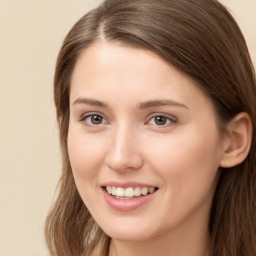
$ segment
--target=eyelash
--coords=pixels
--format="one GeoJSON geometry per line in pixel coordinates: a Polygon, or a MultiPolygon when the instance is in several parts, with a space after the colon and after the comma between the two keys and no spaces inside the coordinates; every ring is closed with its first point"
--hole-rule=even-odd
{"type": "MultiPolygon", "coordinates": [[[[168,127],[173,125],[177,123],[178,122],[176,118],[168,116],[169,115],[159,114],[153,114],[155,115],[151,116],[145,124],[148,124],[152,126],[156,126],[162,128],[168,127]],[[168,123],[160,124],[156,124],[156,118],[161,118],[168,123]],[[153,120],[155,120],[154,124],[150,123],[153,120]]],[[[96,127],[101,125],[108,124],[107,120],[100,114],[96,113],[90,113],[92,114],[87,114],[83,116],[80,120],[80,121],[86,123],[84,124],[90,127],[96,127]],[[93,124],[92,122],[92,118],[95,117],[96,117],[100,119],[98,124],[93,124]],[[90,118],[90,122],[86,120],[90,118]]]]}

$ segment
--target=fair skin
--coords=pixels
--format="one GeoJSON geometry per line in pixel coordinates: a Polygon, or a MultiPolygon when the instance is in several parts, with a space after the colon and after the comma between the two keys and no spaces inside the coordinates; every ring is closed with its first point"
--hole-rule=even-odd
{"type": "Polygon", "coordinates": [[[230,144],[222,141],[216,122],[215,112],[211,101],[196,85],[193,81],[178,71],[155,54],[146,50],[130,48],[111,43],[97,42],[83,52],[76,64],[71,81],[70,104],[70,119],[68,135],[68,148],[71,165],[77,187],[82,199],[98,225],[112,238],[109,255],[128,256],[154,256],[158,255],[193,256],[207,255],[209,240],[208,227],[210,210],[218,176],[218,170],[222,163],[228,165],[226,151],[230,144]],[[145,187],[152,188],[152,194],[129,197],[109,195],[106,191],[106,186],[124,189],[130,187],[135,191],[135,187],[145,187]]]}

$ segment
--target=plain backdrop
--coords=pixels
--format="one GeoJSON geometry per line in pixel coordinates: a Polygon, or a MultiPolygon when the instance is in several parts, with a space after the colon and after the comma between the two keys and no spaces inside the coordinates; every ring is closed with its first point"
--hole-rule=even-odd
{"type": "MultiPolygon", "coordinates": [[[[76,21],[89,10],[98,5],[101,0],[0,0],[0,147],[0,256],[20,256],[31,255],[44,256],[48,255],[44,242],[43,231],[44,220],[53,201],[54,193],[61,169],[61,162],[58,143],[58,134],[55,119],[52,88],[55,61],[62,42],[65,35],[76,21]]],[[[229,9],[239,24],[246,38],[255,67],[256,61],[256,0],[221,0],[229,9]]]]}

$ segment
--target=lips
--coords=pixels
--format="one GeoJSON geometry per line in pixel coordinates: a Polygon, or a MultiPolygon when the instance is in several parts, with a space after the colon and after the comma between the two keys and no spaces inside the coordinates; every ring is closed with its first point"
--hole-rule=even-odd
{"type": "Polygon", "coordinates": [[[154,198],[158,188],[151,185],[142,184],[136,183],[127,183],[123,184],[111,183],[107,183],[102,186],[102,190],[104,195],[104,197],[109,206],[110,206],[116,210],[121,211],[127,211],[134,210],[149,202],[154,198]]]}

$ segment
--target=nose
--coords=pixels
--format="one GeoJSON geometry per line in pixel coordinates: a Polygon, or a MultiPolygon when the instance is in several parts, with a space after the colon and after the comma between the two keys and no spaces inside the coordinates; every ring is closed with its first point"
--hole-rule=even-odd
{"type": "Polygon", "coordinates": [[[138,137],[136,131],[134,131],[127,126],[123,125],[122,127],[115,129],[111,135],[110,143],[108,152],[106,156],[105,162],[108,167],[113,170],[117,172],[124,172],[130,170],[136,170],[141,168],[143,164],[142,152],[139,149],[139,142],[138,137]]]}

